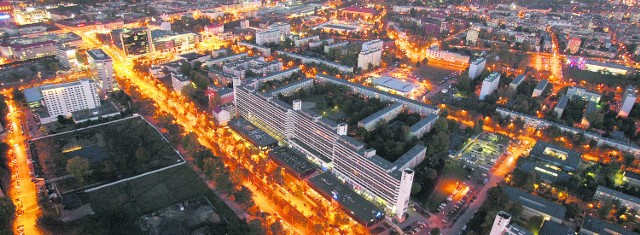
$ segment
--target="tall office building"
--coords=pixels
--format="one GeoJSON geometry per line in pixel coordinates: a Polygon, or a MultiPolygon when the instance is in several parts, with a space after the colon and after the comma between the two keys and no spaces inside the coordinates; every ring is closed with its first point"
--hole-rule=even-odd
{"type": "Polygon", "coordinates": [[[501,75],[500,73],[496,72],[492,72],[491,74],[484,79],[479,96],[479,100],[483,100],[487,97],[486,96],[490,95],[497,89],[501,75]]]}
{"type": "Polygon", "coordinates": [[[151,52],[151,38],[150,31],[145,28],[134,28],[132,29],[123,29],[120,33],[120,39],[121,43],[125,56],[133,56],[133,57],[145,55],[151,52]]]}
{"type": "Polygon", "coordinates": [[[470,63],[469,70],[468,75],[469,73],[469,78],[473,80],[474,79],[478,78],[480,76],[484,69],[486,64],[486,58],[476,58],[470,63]]]}
{"type": "Polygon", "coordinates": [[[97,72],[97,79],[100,83],[101,91],[104,92],[109,92],[113,90],[114,86],[113,80],[114,76],[113,71],[113,65],[111,57],[106,54],[105,52],[100,49],[94,49],[92,50],[87,50],[87,58],[88,62],[92,69],[97,72]]]}
{"type": "Polygon", "coordinates": [[[635,87],[631,86],[628,86],[625,91],[622,97],[622,100],[620,105],[620,109],[618,115],[619,116],[627,118],[629,114],[634,105],[637,98],[636,93],[635,87]]]}
{"type": "Polygon", "coordinates": [[[74,82],[60,84],[44,85],[40,87],[40,90],[46,106],[51,117],[55,117],[59,115],[66,115],[76,111],[96,108],[101,106],[100,100],[97,91],[96,83],[92,80],[88,79],[81,79],[81,80],[74,82]]]}

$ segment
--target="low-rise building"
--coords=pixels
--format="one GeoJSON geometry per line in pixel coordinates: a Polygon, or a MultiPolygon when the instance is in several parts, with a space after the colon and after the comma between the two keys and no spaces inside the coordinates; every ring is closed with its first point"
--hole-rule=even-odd
{"type": "Polygon", "coordinates": [[[509,186],[505,186],[503,189],[506,196],[512,201],[520,204],[523,208],[522,217],[526,219],[535,216],[540,216],[544,218],[544,220],[549,220],[554,221],[560,223],[564,220],[566,211],[565,207],[559,204],[557,204],[541,197],[532,195],[526,192],[516,188],[509,186]]]}
{"type": "Polygon", "coordinates": [[[255,36],[256,38],[256,44],[261,45],[267,44],[270,43],[279,43],[281,38],[281,32],[277,29],[269,29],[269,30],[257,32],[255,36]]]}
{"type": "Polygon", "coordinates": [[[620,203],[620,206],[633,210],[638,211],[640,208],[640,199],[612,189],[600,185],[594,194],[593,199],[605,202],[610,201],[616,201],[620,203]]]}
{"type": "Polygon", "coordinates": [[[182,91],[185,86],[191,85],[191,82],[188,77],[180,73],[171,73],[172,87],[175,91],[180,92],[182,91]]]}
{"type": "Polygon", "coordinates": [[[517,90],[518,86],[525,80],[525,76],[526,75],[522,74],[517,76],[516,77],[509,85],[509,87],[515,90],[517,90]]]}
{"type": "Polygon", "coordinates": [[[623,174],[623,182],[627,183],[630,186],[638,188],[640,187],[640,174],[630,171],[625,171],[623,174]]]}
{"type": "Polygon", "coordinates": [[[580,87],[573,86],[569,87],[566,94],[569,98],[573,98],[576,97],[581,99],[585,101],[590,101],[598,103],[600,101],[601,95],[597,93],[588,91],[584,88],[580,87]]]}
{"type": "Polygon", "coordinates": [[[532,97],[539,97],[541,96],[543,92],[546,88],[549,83],[547,79],[543,79],[537,84],[532,93],[532,97]]]}
{"type": "Polygon", "coordinates": [[[376,88],[386,92],[403,96],[406,96],[412,92],[417,86],[411,83],[402,81],[397,79],[384,76],[386,77],[375,78],[372,82],[376,88]]]}
{"type": "Polygon", "coordinates": [[[387,107],[373,114],[358,122],[358,127],[364,128],[368,131],[370,131],[377,127],[379,122],[387,122],[394,118],[402,112],[403,105],[400,103],[393,103],[387,107]]]}
{"type": "Polygon", "coordinates": [[[599,219],[591,216],[586,216],[582,223],[578,234],[581,235],[638,235],[638,233],[633,232],[625,229],[625,228],[619,226],[599,219]]]}
{"type": "Polygon", "coordinates": [[[226,126],[229,121],[230,121],[231,117],[229,112],[225,110],[218,106],[214,107],[212,112],[217,125],[220,126],[226,126]]]}
{"type": "Polygon", "coordinates": [[[556,117],[559,118],[561,118],[564,111],[568,103],[569,99],[566,95],[562,95],[564,96],[561,96],[558,102],[554,108],[554,112],[556,113],[556,117]]]}
{"type": "Polygon", "coordinates": [[[419,139],[420,138],[425,134],[427,133],[434,127],[435,123],[439,117],[439,115],[435,114],[429,114],[424,118],[419,121],[410,127],[410,135],[415,137],[419,139]]]}

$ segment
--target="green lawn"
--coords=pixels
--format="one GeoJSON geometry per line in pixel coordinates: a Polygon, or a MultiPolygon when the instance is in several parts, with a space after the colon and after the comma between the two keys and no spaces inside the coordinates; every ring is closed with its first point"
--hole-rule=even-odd
{"type": "Polygon", "coordinates": [[[83,201],[90,203],[94,210],[99,215],[104,215],[118,208],[124,210],[127,216],[134,218],[166,207],[186,200],[195,198],[204,194],[205,195],[211,192],[203,181],[199,179],[195,173],[186,165],[182,165],[148,175],[93,191],[81,194],[83,201]]]}

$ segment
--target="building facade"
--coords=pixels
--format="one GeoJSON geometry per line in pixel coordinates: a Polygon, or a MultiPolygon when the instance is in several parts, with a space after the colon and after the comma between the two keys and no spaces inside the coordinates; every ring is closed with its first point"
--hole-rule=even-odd
{"type": "Polygon", "coordinates": [[[622,102],[621,100],[620,108],[618,114],[618,116],[624,117],[628,117],[630,112],[634,105],[637,98],[636,93],[636,88],[632,86],[628,86],[625,91],[622,97],[622,102]]]}
{"type": "Polygon", "coordinates": [[[484,79],[482,85],[479,97],[480,100],[485,100],[486,96],[490,95],[497,90],[499,83],[501,75],[500,73],[496,72],[492,72],[491,74],[484,79]]]}
{"type": "Polygon", "coordinates": [[[75,82],[59,84],[47,85],[41,86],[40,90],[46,106],[49,113],[50,117],[55,117],[59,115],[67,115],[75,111],[97,108],[101,106],[100,99],[98,95],[96,83],[92,80],[86,79],[82,79],[75,82]]]}
{"type": "Polygon", "coordinates": [[[281,38],[281,34],[279,30],[277,29],[269,29],[269,30],[257,32],[255,36],[256,38],[256,44],[261,45],[263,45],[269,43],[279,43],[281,38]]]}
{"type": "Polygon", "coordinates": [[[97,79],[100,83],[101,91],[104,92],[109,92],[113,91],[114,86],[113,77],[114,79],[113,64],[112,59],[105,52],[100,49],[94,49],[92,50],[87,50],[87,58],[88,62],[92,69],[97,72],[97,79]]]}
{"type": "Polygon", "coordinates": [[[142,56],[147,54],[152,51],[152,39],[151,34],[149,29],[143,28],[135,28],[133,29],[123,29],[120,33],[120,39],[121,43],[125,56],[129,57],[133,57],[142,56]]]}
{"type": "Polygon", "coordinates": [[[484,69],[486,64],[486,58],[477,58],[470,63],[469,70],[468,75],[469,73],[469,78],[473,80],[474,79],[478,78],[480,76],[484,69]]]}

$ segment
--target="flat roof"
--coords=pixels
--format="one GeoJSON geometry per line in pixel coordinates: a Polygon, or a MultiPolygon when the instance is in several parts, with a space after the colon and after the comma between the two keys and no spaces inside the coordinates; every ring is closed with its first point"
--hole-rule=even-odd
{"type": "Polygon", "coordinates": [[[385,115],[386,115],[394,110],[402,107],[401,103],[396,102],[370,115],[358,122],[359,123],[368,124],[375,121],[377,122],[379,118],[380,118],[385,115]]]}
{"type": "Polygon", "coordinates": [[[623,65],[610,63],[606,63],[597,61],[590,60],[586,60],[584,64],[593,65],[604,67],[607,67],[612,68],[624,70],[631,71],[632,69],[623,65]]]}
{"type": "Polygon", "coordinates": [[[548,84],[549,83],[547,79],[544,79],[542,80],[536,85],[535,90],[544,90],[548,84]]]}
{"type": "Polygon", "coordinates": [[[93,60],[111,60],[111,57],[105,53],[102,49],[91,49],[93,50],[88,50],[86,51],[88,55],[92,57],[93,60]]]}
{"type": "Polygon", "coordinates": [[[537,141],[537,142],[530,152],[529,155],[541,160],[561,167],[568,171],[572,171],[577,169],[579,164],[581,160],[581,154],[573,150],[567,149],[556,145],[541,141],[537,141]]]}
{"type": "Polygon", "coordinates": [[[37,102],[43,99],[43,97],[39,87],[31,87],[33,88],[28,88],[23,90],[26,100],[27,103],[37,102]]]}
{"type": "Polygon", "coordinates": [[[416,86],[416,85],[393,78],[389,77],[379,77],[381,78],[374,79],[373,82],[376,85],[383,86],[397,91],[404,92],[404,93],[411,92],[416,86]]]}
{"type": "Polygon", "coordinates": [[[324,196],[336,201],[344,208],[349,211],[351,215],[359,219],[368,223],[383,219],[385,214],[383,210],[379,208],[352,190],[337,178],[329,173],[325,172],[309,179],[308,181],[324,196]]]}
{"type": "Polygon", "coordinates": [[[416,132],[426,125],[431,124],[431,123],[436,121],[439,117],[439,115],[435,114],[429,114],[424,118],[419,121],[410,127],[410,131],[412,132],[416,132]]]}
{"type": "Polygon", "coordinates": [[[206,56],[206,55],[193,52],[189,52],[191,53],[186,53],[178,55],[178,56],[187,60],[188,61],[194,60],[202,57],[206,56]]]}
{"type": "Polygon", "coordinates": [[[561,96],[557,104],[556,103],[556,108],[564,109],[567,106],[569,99],[566,95],[562,95],[564,96],[561,96]]]}
{"type": "Polygon", "coordinates": [[[508,186],[504,186],[504,193],[508,196],[510,200],[521,204],[521,205],[559,219],[565,219],[566,208],[563,206],[547,200],[542,197],[534,196],[526,192],[516,188],[508,186]]]}
{"type": "Polygon", "coordinates": [[[490,82],[492,82],[499,78],[501,74],[497,72],[493,72],[487,76],[484,80],[490,82]]]}
{"type": "Polygon", "coordinates": [[[556,167],[551,167],[547,164],[542,163],[538,160],[534,160],[533,158],[526,158],[519,161],[518,160],[517,169],[529,173],[536,173],[537,177],[549,182],[555,182],[559,181],[568,180],[571,176],[566,172],[561,170],[556,167]]]}
{"type": "Polygon", "coordinates": [[[398,167],[403,166],[412,160],[421,152],[427,149],[426,148],[425,146],[420,144],[417,144],[412,148],[395,161],[394,160],[393,164],[398,167]]]}
{"type": "Polygon", "coordinates": [[[621,226],[609,223],[591,216],[586,216],[582,224],[579,234],[593,234],[582,230],[587,230],[593,232],[597,234],[606,235],[637,235],[639,234],[625,229],[621,226]]]}
{"type": "Polygon", "coordinates": [[[510,83],[512,84],[517,85],[520,84],[523,80],[524,82],[525,76],[524,74],[523,74],[519,75],[510,83]]]}
{"type": "Polygon", "coordinates": [[[625,171],[623,174],[623,177],[625,177],[633,179],[640,180],[640,174],[633,172],[629,171],[625,171]]]}
{"type": "Polygon", "coordinates": [[[626,200],[636,204],[640,205],[640,199],[638,199],[638,198],[609,188],[601,185],[597,186],[596,195],[598,191],[612,196],[626,200]]]}
{"type": "Polygon", "coordinates": [[[294,151],[288,148],[282,147],[271,150],[269,153],[269,156],[284,164],[286,168],[303,177],[308,174],[312,173],[315,168],[315,166],[310,162],[301,154],[294,151]]]}
{"type": "Polygon", "coordinates": [[[40,86],[40,90],[42,91],[43,90],[54,89],[67,87],[71,86],[80,85],[82,81],[87,81],[91,83],[94,83],[94,81],[89,79],[84,78],[77,81],[65,83],[51,84],[44,85],[40,86]]]}
{"type": "Polygon", "coordinates": [[[260,147],[265,146],[275,145],[279,142],[274,138],[245,119],[243,118],[236,118],[227,123],[232,129],[239,132],[244,135],[248,137],[251,142],[260,147]]]}
{"type": "Polygon", "coordinates": [[[562,224],[555,222],[551,220],[547,220],[540,229],[539,234],[543,234],[564,235],[575,235],[576,232],[572,229],[562,224]]]}

